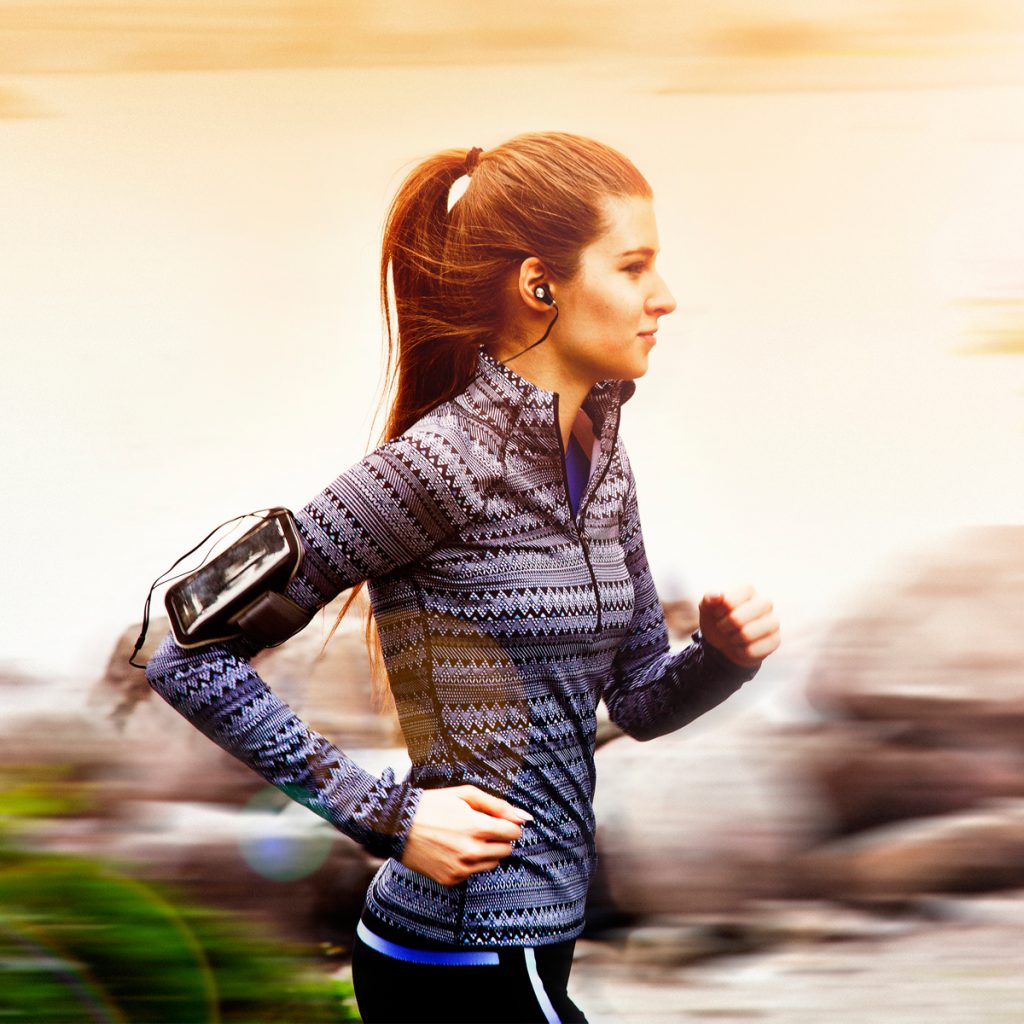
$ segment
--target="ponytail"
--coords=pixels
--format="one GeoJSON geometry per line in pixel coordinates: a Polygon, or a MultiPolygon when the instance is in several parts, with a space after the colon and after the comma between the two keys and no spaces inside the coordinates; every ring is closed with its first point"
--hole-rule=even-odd
{"type": "Polygon", "coordinates": [[[390,207],[385,221],[380,266],[380,298],[387,339],[386,381],[397,372],[397,389],[382,440],[388,440],[401,434],[436,405],[461,391],[476,370],[476,349],[465,343],[465,332],[459,329],[458,295],[448,273],[450,257],[448,195],[453,184],[465,174],[469,151],[448,149],[420,163],[403,182],[390,207]],[[393,323],[389,291],[394,290],[394,312],[397,325],[393,323]],[[398,341],[397,367],[392,368],[392,355],[398,341]]]}

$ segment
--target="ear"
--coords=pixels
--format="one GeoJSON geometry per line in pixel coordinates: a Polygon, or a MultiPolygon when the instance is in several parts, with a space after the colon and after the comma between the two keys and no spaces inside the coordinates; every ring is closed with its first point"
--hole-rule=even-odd
{"type": "Polygon", "coordinates": [[[527,258],[520,264],[517,285],[517,292],[519,299],[532,309],[547,313],[551,308],[545,303],[536,297],[534,290],[538,285],[546,283],[550,286],[552,278],[544,264],[536,257],[531,256],[527,258]]]}

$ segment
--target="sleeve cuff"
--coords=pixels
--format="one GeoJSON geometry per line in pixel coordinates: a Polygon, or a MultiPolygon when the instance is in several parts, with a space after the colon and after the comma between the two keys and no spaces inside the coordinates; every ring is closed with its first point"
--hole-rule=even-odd
{"type": "Polygon", "coordinates": [[[716,675],[733,682],[742,683],[751,679],[759,672],[762,662],[752,667],[741,666],[732,661],[706,640],[699,628],[691,633],[691,639],[700,647],[703,659],[708,666],[716,675]]]}
{"type": "Polygon", "coordinates": [[[422,790],[405,782],[396,782],[393,771],[389,766],[384,772],[377,788],[381,799],[365,828],[357,838],[371,854],[384,859],[390,858],[401,860],[409,830],[416,812],[422,790]]]}

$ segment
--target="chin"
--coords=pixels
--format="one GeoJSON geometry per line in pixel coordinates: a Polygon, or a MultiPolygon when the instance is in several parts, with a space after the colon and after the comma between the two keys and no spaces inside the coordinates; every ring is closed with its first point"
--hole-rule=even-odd
{"type": "Polygon", "coordinates": [[[646,356],[630,367],[629,371],[622,374],[621,379],[636,379],[642,377],[647,373],[649,366],[649,362],[646,356]]]}

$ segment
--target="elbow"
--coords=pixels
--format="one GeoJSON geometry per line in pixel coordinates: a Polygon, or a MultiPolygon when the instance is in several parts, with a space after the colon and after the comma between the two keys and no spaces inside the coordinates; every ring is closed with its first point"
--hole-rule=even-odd
{"type": "Polygon", "coordinates": [[[639,723],[633,722],[626,727],[620,726],[624,734],[639,742],[647,742],[665,734],[666,730],[658,729],[647,723],[639,723]]]}
{"type": "Polygon", "coordinates": [[[666,643],[664,650],[659,644],[655,653],[644,661],[638,661],[628,666],[616,665],[613,677],[606,682],[602,695],[611,722],[626,735],[640,742],[647,742],[670,731],[664,727],[664,711],[661,694],[657,682],[663,673],[669,656],[666,643]]]}
{"type": "Polygon", "coordinates": [[[723,693],[697,703],[691,702],[679,707],[665,707],[646,716],[617,716],[609,710],[610,719],[627,735],[640,742],[646,742],[682,729],[722,702],[729,693],[723,693]]]}
{"type": "Polygon", "coordinates": [[[638,742],[647,742],[664,734],[649,727],[634,725],[627,729],[623,729],[623,733],[627,735],[638,742]]]}
{"type": "Polygon", "coordinates": [[[635,708],[627,708],[620,701],[613,701],[609,702],[606,698],[605,703],[608,710],[609,719],[622,733],[639,742],[646,742],[664,734],[663,731],[657,728],[654,722],[641,715],[637,714],[635,708]]]}

